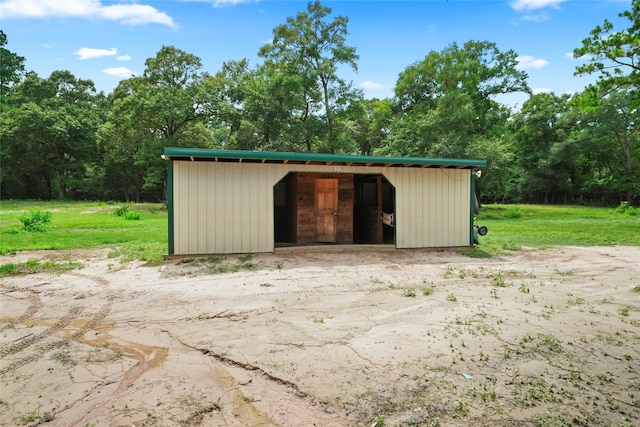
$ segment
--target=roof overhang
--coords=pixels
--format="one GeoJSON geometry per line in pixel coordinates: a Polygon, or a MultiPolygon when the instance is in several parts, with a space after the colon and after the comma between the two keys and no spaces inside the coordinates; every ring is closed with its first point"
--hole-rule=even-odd
{"type": "Polygon", "coordinates": [[[317,165],[393,167],[447,168],[460,169],[476,169],[487,165],[486,160],[451,159],[438,159],[415,157],[361,156],[357,155],[345,155],[310,153],[276,152],[258,151],[226,150],[179,148],[165,147],[163,159],[173,161],[208,161],[217,162],[298,164],[307,165],[317,165]]]}

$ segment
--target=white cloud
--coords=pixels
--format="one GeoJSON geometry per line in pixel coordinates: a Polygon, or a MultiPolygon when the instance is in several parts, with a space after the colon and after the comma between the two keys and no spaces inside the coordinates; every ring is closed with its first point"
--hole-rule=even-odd
{"type": "Polygon", "coordinates": [[[554,92],[550,89],[546,88],[536,88],[531,90],[533,94],[547,93],[551,93],[554,92]]]}
{"type": "Polygon", "coordinates": [[[579,60],[582,61],[586,61],[590,59],[591,57],[591,55],[587,54],[581,56],[577,58],[575,58],[573,52],[566,52],[564,55],[566,58],[579,60]]]}
{"type": "Polygon", "coordinates": [[[510,4],[513,9],[520,12],[523,11],[530,11],[550,7],[558,9],[559,5],[568,0],[516,0],[510,3],[510,4]]]}
{"type": "Polygon", "coordinates": [[[131,60],[131,56],[129,55],[121,55],[123,56],[118,56],[115,58],[119,61],[127,61],[131,60]]]}
{"type": "Polygon", "coordinates": [[[521,21],[536,22],[544,22],[550,19],[549,14],[547,13],[539,13],[541,14],[530,15],[526,15],[522,16],[519,20],[521,21]]]}
{"type": "Polygon", "coordinates": [[[377,90],[382,89],[385,87],[381,84],[376,82],[370,81],[364,81],[361,85],[362,88],[367,89],[372,89],[377,90]]]}
{"type": "Polygon", "coordinates": [[[117,21],[122,24],[135,25],[153,23],[166,25],[172,27],[176,26],[171,17],[151,6],[138,4],[134,1],[110,5],[103,5],[101,0],[7,0],[0,2],[1,18],[44,18],[55,17],[98,18],[117,21]]]}
{"type": "Polygon", "coordinates": [[[115,67],[111,68],[107,68],[102,70],[105,74],[112,76],[120,77],[123,78],[127,78],[131,77],[136,74],[133,71],[126,67],[115,67]]]}
{"type": "Polygon", "coordinates": [[[41,46],[48,49],[53,47],[49,44],[47,43],[46,43],[41,46]]]}
{"type": "Polygon", "coordinates": [[[546,60],[542,59],[538,59],[532,56],[528,55],[520,56],[516,58],[518,62],[516,69],[521,70],[534,69],[538,69],[546,67],[550,63],[546,60]]]}
{"type": "Polygon", "coordinates": [[[219,7],[230,6],[243,3],[253,3],[257,1],[258,0],[213,0],[213,6],[215,7],[219,7]]]}
{"type": "Polygon", "coordinates": [[[240,4],[245,3],[255,3],[259,1],[257,0],[181,0],[184,2],[197,2],[212,3],[213,7],[224,7],[224,6],[240,4]]]}
{"type": "Polygon", "coordinates": [[[75,53],[79,58],[81,60],[104,57],[105,56],[113,56],[117,54],[117,48],[105,49],[96,49],[83,47],[79,49],[75,53]]]}

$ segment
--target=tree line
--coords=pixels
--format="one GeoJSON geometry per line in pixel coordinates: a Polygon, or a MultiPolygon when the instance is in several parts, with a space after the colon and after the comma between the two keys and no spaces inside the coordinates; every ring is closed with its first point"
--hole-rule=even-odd
{"type": "Polygon", "coordinates": [[[631,9],[620,14],[629,21],[629,28],[616,29],[606,18],[573,52],[576,57],[588,56],[589,60],[575,70],[576,75],[597,74],[598,81],[578,94],[531,93],[526,72],[517,69],[517,52],[501,50],[491,41],[471,40],[461,45],[454,43],[406,67],[398,76],[393,97],[386,99],[366,99],[361,91],[340,76],[340,69],[357,69],[358,55],[355,47],[348,46],[348,17],[332,15],[332,10],[317,1],[273,30],[273,39],[257,52],[263,63],[253,66],[245,59],[227,61],[215,75],[203,70],[200,58],[173,46],[162,46],[155,56],[146,60],[144,74],[123,80],[109,95],[97,91],[93,82],[61,69],[44,78],[24,69],[24,58],[6,49],[7,37],[0,29],[0,198],[129,200],[163,200],[166,188],[166,165],[160,158],[164,146],[200,148],[335,153],[443,158],[476,158],[489,160],[477,187],[483,202],[497,202],[617,204],[622,200],[634,205],[640,201],[640,0],[633,0],[631,9]],[[521,92],[530,94],[518,112],[496,101],[500,95],[521,92]]]}

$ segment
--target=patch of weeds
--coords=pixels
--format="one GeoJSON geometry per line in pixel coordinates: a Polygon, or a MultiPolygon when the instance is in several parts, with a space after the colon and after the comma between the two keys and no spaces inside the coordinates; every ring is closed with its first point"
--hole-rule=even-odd
{"type": "Polygon", "coordinates": [[[504,344],[503,343],[502,349],[503,347],[503,358],[506,359],[510,359],[512,355],[512,351],[510,347],[508,345],[504,344]]]}
{"type": "Polygon", "coordinates": [[[124,216],[129,210],[129,205],[123,205],[119,207],[113,212],[113,215],[120,217],[124,216]]]}
{"type": "Polygon", "coordinates": [[[550,353],[562,353],[562,347],[558,338],[552,335],[539,333],[535,337],[531,334],[525,334],[521,339],[516,350],[519,354],[532,353],[539,353],[543,354],[550,353]]]}
{"type": "Polygon", "coordinates": [[[56,361],[64,365],[68,365],[73,366],[77,365],[77,361],[76,361],[66,352],[55,352],[51,357],[51,359],[56,361]]]}
{"type": "Polygon", "coordinates": [[[492,276],[492,283],[491,281],[492,286],[497,287],[507,287],[508,285],[501,273],[500,271],[492,276]]]}
{"type": "Polygon", "coordinates": [[[416,292],[414,288],[408,288],[404,290],[403,296],[408,297],[414,297],[416,296],[416,292]]]}
{"type": "Polygon", "coordinates": [[[537,340],[538,342],[536,346],[538,349],[542,349],[548,352],[561,352],[562,348],[560,344],[560,340],[556,337],[552,335],[548,334],[537,334],[537,340]]]}
{"type": "Polygon", "coordinates": [[[32,259],[21,263],[11,263],[0,265],[0,277],[11,276],[19,276],[47,272],[60,274],[74,269],[82,267],[82,263],[72,261],[60,262],[47,261],[41,262],[32,259]]]}
{"type": "Polygon", "coordinates": [[[479,384],[479,388],[474,386],[470,392],[471,397],[475,399],[479,399],[483,401],[483,402],[496,401],[497,397],[497,394],[494,386],[490,384],[485,381],[483,381],[479,384]]]}
{"type": "Polygon", "coordinates": [[[623,316],[628,316],[629,314],[629,308],[627,307],[623,307],[618,309],[618,313],[623,316]]]}
{"type": "Polygon", "coordinates": [[[321,318],[315,318],[313,319],[313,323],[319,324],[323,324],[325,320],[323,317],[319,317],[321,318]]]}
{"type": "Polygon", "coordinates": [[[619,206],[615,208],[615,212],[619,214],[627,215],[632,216],[640,216],[640,208],[629,205],[629,201],[622,201],[619,206]]]}
{"type": "Polygon", "coordinates": [[[284,263],[282,261],[278,260],[279,261],[275,261],[275,268],[279,270],[282,270],[284,266],[284,263]]]}
{"type": "Polygon", "coordinates": [[[254,256],[251,254],[247,254],[238,257],[236,263],[228,262],[226,258],[218,256],[212,256],[206,259],[209,266],[209,272],[212,274],[219,274],[237,272],[241,270],[254,271],[258,270],[259,264],[252,261],[254,256]]]}
{"type": "Polygon", "coordinates": [[[523,293],[529,293],[530,291],[529,287],[522,283],[519,288],[519,291],[523,293]]]}
{"type": "Polygon", "coordinates": [[[638,285],[636,286],[631,289],[633,292],[640,293],[640,285],[638,285]]]}
{"type": "Polygon", "coordinates": [[[600,381],[602,385],[607,384],[614,383],[615,376],[610,372],[606,371],[608,372],[600,372],[596,373],[596,376],[600,381]]]}
{"type": "Polygon", "coordinates": [[[422,291],[423,295],[428,296],[432,295],[434,291],[434,288],[432,287],[426,287],[422,289],[422,291]]]}
{"type": "Polygon", "coordinates": [[[203,405],[198,402],[194,404],[195,408],[188,418],[179,421],[179,425],[184,426],[195,426],[202,425],[205,415],[212,413],[221,409],[220,404],[216,402],[211,404],[203,405]]]}
{"type": "Polygon", "coordinates": [[[527,407],[536,406],[541,403],[559,403],[559,398],[554,394],[554,385],[549,385],[542,376],[531,381],[527,384],[522,397],[515,400],[523,406],[527,407]]]}
{"type": "Polygon", "coordinates": [[[573,269],[565,270],[560,270],[557,268],[555,268],[554,271],[557,274],[561,276],[571,276],[575,274],[575,272],[573,269]]]}
{"type": "Polygon", "coordinates": [[[382,415],[377,415],[373,421],[371,425],[373,427],[379,427],[384,426],[384,416],[382,415]]]}
{"type": "Polygon", "coordinates": [[[571,298],[567,301],[568,305],[573,306],[582,305],[586,303],[585,299],[581,297],[577,297],[573,299],[571,299],[571,298]]]}
{"type": "Polygon", "coordinates": [[[492,298],[498,299],[498,294],[497,289],[496,287],[492,287],[490,291],[490,294],[492,298]]]}
{"type": "Polygon", "coordinates": [[[554,312],[552,308],[545,308],[541,310],[540,311],[536,316],[540,317],[547,320],[551,319],[551,316],[556,313],[554,312]]]}
{"type": "Polygon", "coordinates": [[[42,232],[46,231],[52,217],[52,213],[48,211],[36,210],[32,210],[27,213],[25,213],[18,218],[23,225],[23,229],[28,232],[42,232]]]}
{"type": "Polygon", "coordinates": [[[443,275],[443,276],[445,279],[451,277],[452,273],[454,272],[454,268],[451,266],[447,266],[443,275]]]}
{"type": "Polygon", "coordinates": [[[609,334],[605,335],[599,334],[595,337],[599,340],[609,345],[618,346],[623,346],[624,342],[620,339],[613,336],[609,334]]]}
{"type": "Polygon", "coordinates": [[[132,220],[136,221],[141,219],[141,215],[139,212],[133,211],[128,211],[123,214],[123,218],[126,220],[132,220]]]}
{"type": "Polygon", "coordinates": [[[240,269],[250,271],[256,271],[259,267],[258,263],[254,262],[253,261],[254,255],[252,254],[246,254],[238,257],[238,262],[240,266],[240,269]]]}
{"type": "Polygon", "coordinates": [[[461,255],[473,258],[491,258],[492,256],[491,254],[483,250],[476,246],[470,248],[458,249],[453,252],[455,252],[461,255]]]}
{"type": "Polygon", "coordinates": [[[458,417],[463,417],[469,414],[469,402],[468,402],[458,399],[455,404],[453,410],[453,416],[457,418],[458,417]]]}
{"type": "Polygon", "coordinates": [[[457,301],[457,297],[452,293],[451,293],[447,295],[446,300],[449,301],[453,302],[457,301]]]}
{"type": "Polygon", "coordinates": [[[36,412],[32,411],[27,413],[23,415],[20,419],[21,424],[27,424],[36,421],[39,417],[36,412]]]}

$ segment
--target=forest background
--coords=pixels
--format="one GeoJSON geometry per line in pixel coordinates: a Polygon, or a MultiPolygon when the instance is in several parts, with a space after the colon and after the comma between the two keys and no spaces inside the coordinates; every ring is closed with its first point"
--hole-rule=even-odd
{"type": "Polygon", "coordinates": [[[632,0],[631,9],[620,14],[630,26],[616,29],[606,17],[574,50],[574,56],[589,59],[575,70],[576,75],[595,74],[598,82],[573,95],[548,93],[531,94],[527,73],[516,68],[518,55],[514,50],[500,51],[491,40],[471,40],[461,45],[453,43],[441,51],[430,51],[422,60],[407,66],[399,75],[391,99],[368,99],[340,75],[340,69],[357,69],[357,48],[348,45],[348,16],[333,16],[331,9],[317,1],[273,29],[273,39],[257,52],[263,63],[252,68],[247,59],[228,61],[215,73],[203,69],[200,58],[173,46],[162,46],[155,56],[146,60],[144,74],[121,81],[112,93],[97,92],[94,83],[61,69],[44,78],[24,68],[25,58],[5,48],[8,36],[0,29],[0,198],[142,201],[163,201],[166,196],[166,164],[161,158],[163,146],[177,147],[483,159],[489,162],[477,187],[481,201],[493,203],[571,203],[605,205],[640,204],[640,0],[632,0]],[[500,95],[525,92],[531,96],[516,112],[496,100],[500,95]]]}

